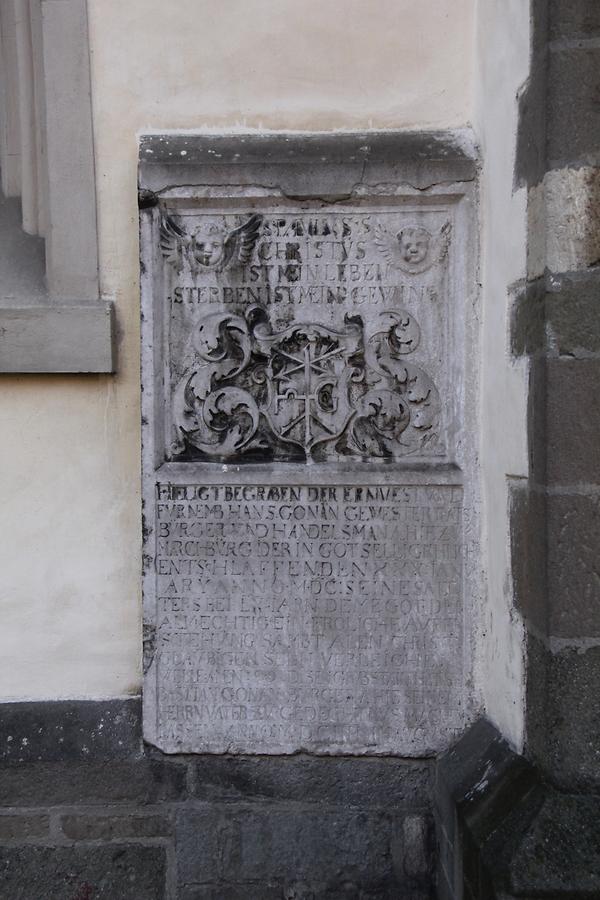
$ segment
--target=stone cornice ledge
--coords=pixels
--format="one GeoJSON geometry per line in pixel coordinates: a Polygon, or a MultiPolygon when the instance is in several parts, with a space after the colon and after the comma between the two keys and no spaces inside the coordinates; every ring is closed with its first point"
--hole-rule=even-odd
{"type": "Polygon", "coordinates": [[[437,183],[471,181],[477,176],[478,150],[472,131],[465,129],[443,131],[415,130],[344,132],[254,132],[170,131],[139,135],[139,189],[147,193],[141,197],[142,205],[151,205],[151,194],[167,191],[170,186],[196,183],[200,166],[203,184],[208,186],[234,182],[237,172],[245,185],[252,181],[269,188],[277,187],[289,196],[325,194],[331,197],[351,193],[361,184],[374,184],[391,178],[420,190],[425,190],[437,183]]]}

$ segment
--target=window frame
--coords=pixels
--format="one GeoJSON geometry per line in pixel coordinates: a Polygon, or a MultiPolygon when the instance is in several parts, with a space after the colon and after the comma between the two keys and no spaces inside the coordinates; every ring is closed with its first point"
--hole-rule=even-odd
{"type": "MultiPolygon", "coordinates": [[[[23,17],[29,17],[25,36],[31,43],[24,54],[35,48],[33,68],[36,82],[34,92],[27,79],[20,78],[18,105],[22,149],[24,133],[43,143],[43,153],[29,154],[28,166],[20,160],[21,195],[26,231],[44,231],[46,258],[46,293],[42,301],[24,296],[0,302],[0,372],[112,372],[116,371],[114,305],[100,299],[94,151],[89,44],[86,0],[2,0],[2,11],[8,11],[18,44],[23,41],[23,17]],[[31,196],[33,182],[38,198],[31,196]]],[[[7,127],[14,127],[14,99],[5,97],[2,109],[12,111],[12,120],[3,119],[6,146],[7,127]]],[[[9,171],[11,191],[15,186],[15,166],[9,171]]]]}

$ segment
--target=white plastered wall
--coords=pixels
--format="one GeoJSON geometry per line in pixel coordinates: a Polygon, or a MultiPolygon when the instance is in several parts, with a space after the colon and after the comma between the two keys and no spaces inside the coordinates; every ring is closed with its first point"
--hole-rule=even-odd
{"type": "Polygon", "coordinates": [[[474,0],[303,0],[88,0],[98,209],[101,293],[116,304],[120,336],[118,376],[3,377],[0,398],[0,474],[3,484],[0,523],[3,539],[0,699],[101,698],[137,693],[141,683],[139,433],[139,313],[136,179],[137,133],[168,128],[279,129],[456,128],[473,120],[474,0]]]}
{"type": "Polygon", "coordinates": [[[523,626],[514,605],[510,572],[509,479],[527,476],[527,363],[509,358],[509,286],[526,277],[527,223],[527,190],[513,190],[518,113],[518,95],[529,74],[529,3],[524,0],[479,0],[477,14],[476,93],[475,122],[480,141],[483,164],[480,192],[482,306],[483,311],[481,412],[482,418],[482,443],[481,447],[484,549],[487,591],[482,635],[477,648],[476,671],[487,715],[518,749],[522,749],[524,721],[525,685],[523,626]]]}

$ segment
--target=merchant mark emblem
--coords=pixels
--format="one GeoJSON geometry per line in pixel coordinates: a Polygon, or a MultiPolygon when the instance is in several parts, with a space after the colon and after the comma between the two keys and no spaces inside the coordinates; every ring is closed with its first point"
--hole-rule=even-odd
{"type": "Polygon", "coordinates": [[[349,388],[352,377],[358,377],[360,372],[349,365],[350,358],[359,350],[361,334],[357,327],[341,334],[322,326],[308,325],[303,327],[293,326],[276,336],[262,335],[259,328],[255,333],[258,346],[268,355],[269,361],[266,370],[268,394],[264,410],[272,429],[282,441],[300,445],[309,456],[315,444],[333,439],[342,433],[353,412],[349,399],[349,388]]]}
{"type": "Polygon", "coordinates": [[[444,451],[439,436],[440,398],[430,375],[407,359],[419,344],[421,330],[413,316],[402,310],[386,311],[377,316],[368,332],[360,316],[347,317],[342,329],[335,330],[319,323],[295,323],[280,331],[272,330],[264,310],[255,308],[244,315],[217,311],[202,317],[190,337],[191,364],[180,376],[173,394],[173,436],[170,457],[257,461],[265,458],[293,461],[323,461],[342,457],[391,458],[420,452],[435,456],[444,451]]]}

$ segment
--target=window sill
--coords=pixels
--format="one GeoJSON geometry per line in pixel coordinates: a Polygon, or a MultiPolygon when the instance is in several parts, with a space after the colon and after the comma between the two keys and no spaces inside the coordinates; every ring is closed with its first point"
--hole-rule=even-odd
{"type": "Polygon", "coordinates": [[[45,304],[0,307],[0,373],[114,373],[116,369],[115,330],[113,304],[108,302],[60,305],[51,303],[45,304]]]}
{"type": "Polygon", "coordinates": [[[21,228],[21,207],[18,198],[5,199],[0,193],[0,373],[112,373],[116,370],[114,304],[94,298],[97,289],[91,288],[91,298],[69,299],[49,296],[45,280],[44,240],[25,233],[21,228]]]}

